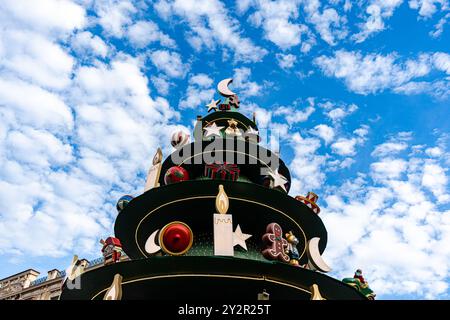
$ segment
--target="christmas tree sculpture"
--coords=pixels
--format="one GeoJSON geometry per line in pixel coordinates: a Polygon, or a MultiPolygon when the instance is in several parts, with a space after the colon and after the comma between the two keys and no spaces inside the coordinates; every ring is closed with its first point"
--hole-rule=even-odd
{"type": "Polygon", "coordinates": [[[135,197],[123,196],[116,205],[119,211],[115,224],[115,237],[104,242],[103,252],[107,263],[102,267],[82,273],[77,279],[79,285],[75,287],[66,281],[60,299],[196,299],[200,300],[235,299],[367,299],[362,293],[349,285],[323,274],[331,270],[321,257],[327,243],[327,232],[319,216],[318,196],[311,192],[304,196],[292,197],[288,195],[291,179],[288,169],[278,154],[261,146],[257,124],[239,112],[239,98],[228,88],[233,79],[224,79],[218,85],[218,92],[222,97],[209,103],[206,117],[198,116],[191,143],[189,134],[181,131],[172,135],[173,154],[164,159],[160,148],[155,154],[147,178],[143,194],[135,197]],[[120,252],[125,253],[129,260],[120,260],[120,252]]]}

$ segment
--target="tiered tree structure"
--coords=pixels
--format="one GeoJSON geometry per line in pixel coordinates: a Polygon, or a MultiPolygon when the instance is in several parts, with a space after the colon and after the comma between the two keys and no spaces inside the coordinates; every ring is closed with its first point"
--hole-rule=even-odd
{"type": "Polygon", "coordinates": [[[172,135],[173,153],[163,161],[161,149],[157,150],[147,177],[144,193],[136,197],[123,196],[117,204],[119,212],[115,224],[115,237],[102,241],[105,266],[82,274],[75,279],[79,284],[75,287],[66,281],[60,299],[191,299],[206,300],[215,299],[367,299],[364,295],[347,284],[325,275],[330,269],[321,257],[327,243],[327,231],[319,216],[318,196],[311,192],[304,196],[292,197],[288,195],[291,179],[288,168],[276,153],[261,146],[257,123],[239,112],[239,98],[228,88],[233,79],[225,79],[217,85],[223,100],[211,100],[206,117],[198,116],[192,143],[189,134],[181,131],[172,135]],[[130,260],[122,261],[119,254],[124,251],[130,260]]]}

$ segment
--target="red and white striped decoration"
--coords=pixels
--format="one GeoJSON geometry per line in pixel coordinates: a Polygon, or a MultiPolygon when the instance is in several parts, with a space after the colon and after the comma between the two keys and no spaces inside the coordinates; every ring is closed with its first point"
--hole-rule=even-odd
{"type": "Polygon", "coordinates": [[[295,199],[303,203],[315,213],[318,214],[320,213],[320,208],[316,203],[317,199],[318,201],[318,197],[315,193],[311,192],[308,192],[306,196],[296,196],[295,199]]]}

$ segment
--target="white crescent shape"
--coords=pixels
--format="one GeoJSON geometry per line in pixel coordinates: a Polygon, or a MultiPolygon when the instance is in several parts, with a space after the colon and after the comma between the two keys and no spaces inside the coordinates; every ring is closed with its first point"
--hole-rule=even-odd
{"type": "Polygon", "coordinates": [[[158,228],[157,230],[152,233],[148,238],[146,241],[145,246],[145,251],[150,254],[156,253],[157,252],[161,250],[161,247],[156,244],[155,239],[156,236],[159,230],[158,228]]]}
{"type": "Polygon", "coordinates": [[[314,268],[322,272],[330,272],[331,268],[326,264],[321,256],[318,245],[320,240],[319,236],[314,238],[313,238],[308,241],[307,250],[307,254],[310,262],[314,268]]]}
{"type": "Polygon", "coordinates": [[[236,94],[228,88],[228,86],[233,80],[232,78],[228,78],[219,82],[217,88],[220,94],[226,97],[231,96],[236,94]]]}

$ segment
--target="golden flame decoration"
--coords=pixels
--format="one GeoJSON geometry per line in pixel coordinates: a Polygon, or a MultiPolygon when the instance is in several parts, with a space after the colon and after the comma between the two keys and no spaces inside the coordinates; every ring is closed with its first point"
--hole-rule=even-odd
{"type": "Polygon", "coordinates": [[[216,201],[215,204],[217,212],[221,214],[226,214],[228,210],[229,206],[229,199],[224,189],[223,185],[219,185],[219,191],[216,197],[216,201]]]}
{"type": "Polygon", "coordinates": [[[317,284],[313,284],[310,288],[311,292],[311,296],[310,300],[326,300],[321,294],[319,288],[317,284]]]}
{"type": "Polygon", "coordinates": [[[122,276],[119,274],[115,274],[113,281],[111,285],[106,292],[104,297],[103,300],[121,300],[122,296],[122,276]]]}

